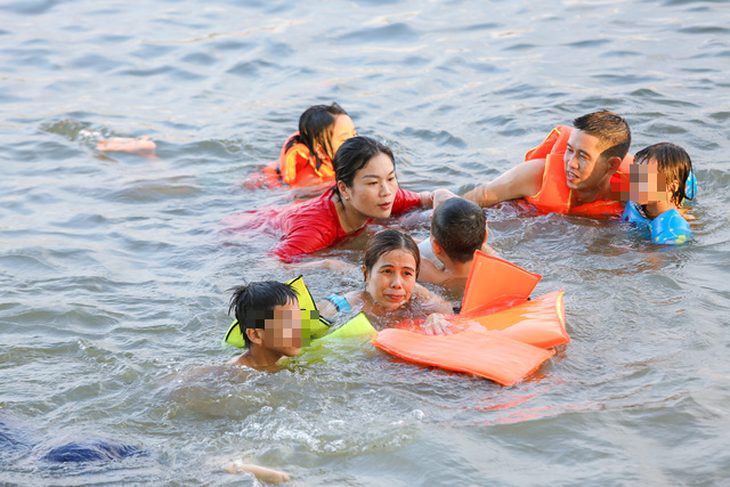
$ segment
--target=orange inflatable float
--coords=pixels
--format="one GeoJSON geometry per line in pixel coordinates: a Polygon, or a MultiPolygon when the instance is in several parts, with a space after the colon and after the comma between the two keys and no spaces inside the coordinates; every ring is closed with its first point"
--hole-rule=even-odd
{"type": "Polygon", "coordinates": [[[475,375],[487,378],[506,386],[512,386],[536,370],[541,364],[553,355],[554,351],[536,347],[491,333],[479,326],[474,326],[453,335],[437,336],[428,336],[400,329],[387,329],[378,333],[372,343],[377,347],[406,360],[422,364],[475,375]]]}
{"type": "Polygon", "coordinates": [[[529,301],[529,296],[541,277],[506,261],[477,251],[468,278],[461,313],[446,318],[449,322],[466,327],[453,335],[431,336],[411,331],[413,323],[408,324],[409,329],[397,328],[383,330],[376,335],[372,343],[377,347],[408,361],[481,376],[507,386],[515,384],[534,371],[555,353],[549,347],[570,343],[570,338],[565,328],[563,291],[556,291],[529,301]]]}

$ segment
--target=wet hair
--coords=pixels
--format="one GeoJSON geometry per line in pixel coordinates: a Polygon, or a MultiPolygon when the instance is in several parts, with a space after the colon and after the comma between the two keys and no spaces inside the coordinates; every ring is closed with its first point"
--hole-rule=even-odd
{"type": "Polygon", "coordinates": [[[600,155],[606,160],[616,157],[623,159],[628,152],[631,141],[631,133],[627,122],[621,117],[607,110],[602,110],[576,118],[573,122],[574,127],[598,138],[602,145],[607,146],[600,155]]]}
{"type": "Polygon", "coordinates": [[[652,159],[656,161],[658,165],[658,171],[665,175],[666,181],[668,186],[675,180],[679,182],[677,190],[672,192],[671,199],[678,207],[687,196],[685,192],[687,180],[692,170],[692,163],[690,157],[682,147],[666,142],[651,145],[645,148],[636,153],[635,158],[635,164],[648,164],[652,159]]]}
{"type": "Polygon", "coordinates": [[[477,204],[463,198],[450,198],[439,205],[433,213],[431,228],[432,238],[441,246],[448,257],[453,260],[462,263],[469,262],[473,257],[474,251],[482,247],[486,234],[486,217],[483,209],[477,204]]]}
{"type": "MultiPolygon", "coordinates": [[[[338,150],[333,163],[335,171],[335,178],[337,182],[342,181],[346,187],[351,188],[357,172],[365,167],[370,160],[379,154],[384,154],[388,156],[395,167],[395,163],[392,151],[388,147],[372,138],[361,136],[356,136],[345,141],[338,150]]],[[[335,193],[340,196],[339,189],[335,185],[335,193]]]]}
{"type": "Polygon", "coordinates": [[[403,250],[412,254],[415,260],[416,270],[416,278],[419,274],[420,270],[420,252],[418,246],[415,242],[412,237],[396,229],[386,229],[378,232],[370,238],[366,246],[363,261],[363,265],[369,277],[373,267],[380,257],[389,252],[395,250],[403,250]]]}
{"type": "Polygon", "coordinates": [[[233,309],[247,348],[250,347],[250,341],[246,333],[247,329],[251,328],[264,329],[266,319],[273,319],[273,309],[278,306],[283,306],[292,302],[298,302],[297,292],[289,285],[275,281],[262,281],[232,288],[233,294],[230,301],[229,315],[233,309]]]}
{"type": "Polygon", "coordinates": [[[310,158],[315,158],[316,166],[318,170],[323,162],[320,158],[317,152],[317,145],[321,146],[330,160],[334,159],[332,147],[332,139],[335,120],[337,115],[347,115],[347,113],[338,103],[334,102],[330,105],[315,105],[310,107],[304,111],[299,120],[299,135],[291,139],[286,146],[285,151],[287,151],[293,146],[298,143],[306,145],[309,150],[310,158]]]}

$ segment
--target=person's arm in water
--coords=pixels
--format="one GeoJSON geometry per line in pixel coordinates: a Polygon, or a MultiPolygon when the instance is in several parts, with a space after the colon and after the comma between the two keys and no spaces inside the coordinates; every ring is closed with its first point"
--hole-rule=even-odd
{"type": "Polygon", "coordinates": [[[144,136],[135,138],[115,137],[99,140],[96,146],[96,150],[100,151],[117,152],[123,152],[135,154],[149,158],[156,158],[156,145],[149,136],[144,136]]]}
{"type": "Polygon", "coordinates": [[[440,296],[432,292],[417,283],[413,293],[420,299],[425,310],[431,313],[423,324],[422,327],[425,333],[429,335],[449,335],[462,328],[449,322],[442,315],[453,313],[453,308],[451,304],[440,296]]]}
{"type": "Polygon", "coordinates": [[[335,271],[346,272],[357,269],[357,266],[348,263],[337,259],[327,258],[326,259],[314,260],[303,262],[295,262],[282,264],[285,269],[298,269],[296,270],[319,268],[323,268],[335,271]]]}
{"type": "Polygon", "coordinates": [[[421,193],[423,199],[422,206],[427,207],[433,208],[435,210],[442,202],[446,200],[455,197],[459,196],[447,189],[443,188],[439,188],[429,193],[421,193]]]}
{"type": "Polygon", "coordinates": [[[226,472],[233,474],[251,473],[259,480],[268,483],[272,483],[277,484],[291,481],[289,475],[282,471],[279,471],[253,464],[245,462],[243,458],[240,458],[223,464],[222,467],[226,472]]]}
{"type": "Polygon", "coordinates": [[[505,201],[535,196],[541,190],[545,163],[545,159],[536,159],[523,162],[507,171],[489,183],[485,183],[466,193],[463,197],[475,202],[483,207],[490,207],[505,201]]]}
{"type": "Polygon", "coordinates": [[[315,304],[321,316],[327,319],[333,319],[341,310],[346,312],[355,307],[362,306],[363,302],[362,297],[363,291],[351,291],[342,295],[331,295],[319,301],[315,304]],[[347,309],[342,309],[343,304],[347,309]]]}
{"type": "Polygon", "coordinates": [[[417,299],[418,299],[425,310],[432,313],[449,313],[453,312],[453,308],[451,304],[440,296],[430,291],[421,285],[420,284],[416,284],[413,292],[417,299]]]}
{"type": "Polygon", "coordinates": [[[498,256],[498,254],[496,250],[488,244],[485,242],[480,250],[486,254],[492,256],[498,256]]]}

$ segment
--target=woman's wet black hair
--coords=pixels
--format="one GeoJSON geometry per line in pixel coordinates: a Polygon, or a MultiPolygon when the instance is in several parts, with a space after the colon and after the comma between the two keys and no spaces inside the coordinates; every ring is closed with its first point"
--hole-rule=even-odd
{"type": "Polygon", "coordinates": [[[246,333],[247,329],[252,328],[265,329],[265,320],[274,318],[273,309],[278,306],[283,306],[292,302],[298,302],[298,297],[296,292],[290,285],[275,281],[262,281],[232,288],[233,294],[230,301],[229,315],[233,309],[247,348],[250,347],[250,341],[246,333]]]}
{"type": "Polygon", "coordinates": [[[372,268],[382,255],[394,250],[403,250],[412,254],[415,260],[416,270],[416,277],[418,277],[420,270],[420,252],[418,246],[410,235],[396,229],[386,229],[378,232],[370,238],[366,246],[363,260],[363,264],[368,276],[371,276],[372,268]]]}
{"type": "Polygon", "coordinates": [[[329,158],[333,160],[335,155],[332,152],[332,138],[334,125],[336,116],[348,114],[338,103],[334,102],[330,105],[315,105],[304,111],[299,120],[299,135],[290,139],[285,148],[287,152],[294,144],[301,143],[307,146],[310,154],[310,158],[314,157],[316,164],[318,170],[323,162],[317,153],[317,146],[320,145],[329,158]]]}
{"type": "MultiPolygon", "coordinates": [[[[361,136],[356,136],[345,141],[338,150],[333,162],[336,182],[342,181],[348,188],[352,187],[357,172],[365,167],[371,159],[381,153],[388,156],[395,167],[395,163],[393,153],[388,147],[372,138],[361,136]]],[[[335,185],[335,193],[340,196],[339,189],[335,185]]]]}
{"type": "Polygon", "coordinates": [[[692,163],[690,157],[686,151],[681,147],[671,143],[664,142],[649,146],[637,152],[634,159],[636,164],[648,164],[652,159],[656,161],[658,165],[658,171],[665,175],[667,187],[675,180],[679,183],[677,190],[672,192],[672,201],[679,207],[687,196],[685,191],[688,178],[692,170],[692,163]]]}

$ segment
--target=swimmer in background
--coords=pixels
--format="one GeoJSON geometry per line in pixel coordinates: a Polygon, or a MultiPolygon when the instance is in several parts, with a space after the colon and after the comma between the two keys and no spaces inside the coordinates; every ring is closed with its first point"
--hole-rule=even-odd
{"type": "Polygon", "coordinates": [[[333,162],[338,149],[345,141],[357,135],[357,131],[349,115],[341,106],[334,102],[330,105],[315,105],[304,111],[299,120],[299,130],[289,137],[282,148],[278,166],[278,171],[283,182],[290,186],[298,186],[311,185],[335,181],[335,173],[333,162]]]}
{"type": "Polygon", "coordinates": [[[230,365],[244,366],[258,370],[269,370],[275,367],[280,359],[298,355],[302,346],[302,331],[301,314],[298,297],[294,289],[287,284],[274,281],[261,281],[235,288],[230,302],[229,313],[233,309],[247,349],[245,353],[228,361],[230,365]]]}
{"type": "Polygon", "coordinates": [[[359,136],[345,141],[337,152],[334,162],[337,182],[320,196],[281,208],[268,208],[238,213],[224,220],[228,233],[244,230],[251,232],[260,228],[281,237],[281,241],[268,252],[286,263],[298,262],[305,255],[335,245],[347,237],[356,235],[375,218],[385,219],[418,207],[432,207],[435,195],[449,190],[441,189],[432,192],[416,193],[399,188],[392,150],[372,138],[359,136]]]}
{"type": "Polygon", "coordinates": [[[628,202],[622,218],[630,222],[648,226],[654,243],[684,243],[692,234],[686,221],[693,219],[682,206],[685,200],[694,198],[696,191],[696,180],[693,175],[691,158],[683,148],[667,142],[652,145],[641,150],[635,156],[634,162],[630,167],[630,179],[629,188],[621,188],[620,194],[622,200],[628,202]]]}
{"type": "Polygon", "coordinates": [[[332,318],[339,312],[345,313],[357,308],[364,312],[376,329],[383,329],[407,319],[417,319],[429,316],[422,328],[429,334],[441,334],[450,333],[450,324],[442,319],[442,313],[453,313],[452,305],[416,282],[420,269],[420,254],[417,244],[409,235],[394,229],[386,229],[377,233],[369,239],[364,255],[362,269],[365,282],[365,289],[350,292],[344,295],[332,295],[317,303],[317,308],[323,317],[332,318]]]}
{"type": "MultiPolygon", "coordinates": [[[[283,146],[276,169],[282,181],[289,186],[307,186],[334,181],[334,170],[332,162],[339,146],[346,140],[357,135],[355,127],[347,112],[334,101],[331,105],[316,105],[309,108],[299,117],[299,130],[290,136],[283,146]]],[[[95,150],[109,152],[122,152],[135,154],[148,158],[156,158],[156,145],[149,135],[135,138],[121,137],[113,137],[98,140],[95,150]]],[[[254,175],[246,184],[256,186],[254,175]]]]}
{"type": "MultiPolygon", "coordinates": [[[[14,465],[27,460],[51,465],[62,464],[66,467],[73,465],[99,464],[122,461],[128,458],[149,457],[156,461],[160,461],[159,457],[155,455],[148,449],[110,439],[76,435],[51,435],[34,427],[17,417],[0,409],[0,468],[6,463],[14,465]]],[[[278,483],[287,482],[291,479],[286,473],[248,463],[242,457],[234,460],[221,461],[212,459],[208,461],[229,473],[236,474],[247,472],[267,483],[278,483]]]]}
{"type": "Polygon", "coordinates": [[[493,248],[486,243],[488,233],[485,212],[479,205],[463,198],[454,197],[446,200],[433,211],[430,238],[419,243],[421,269],[418,281],[451,287],[463,287],[469,274],[475,251],[480,250],[489,255],[497,255],[493,248]]]}

